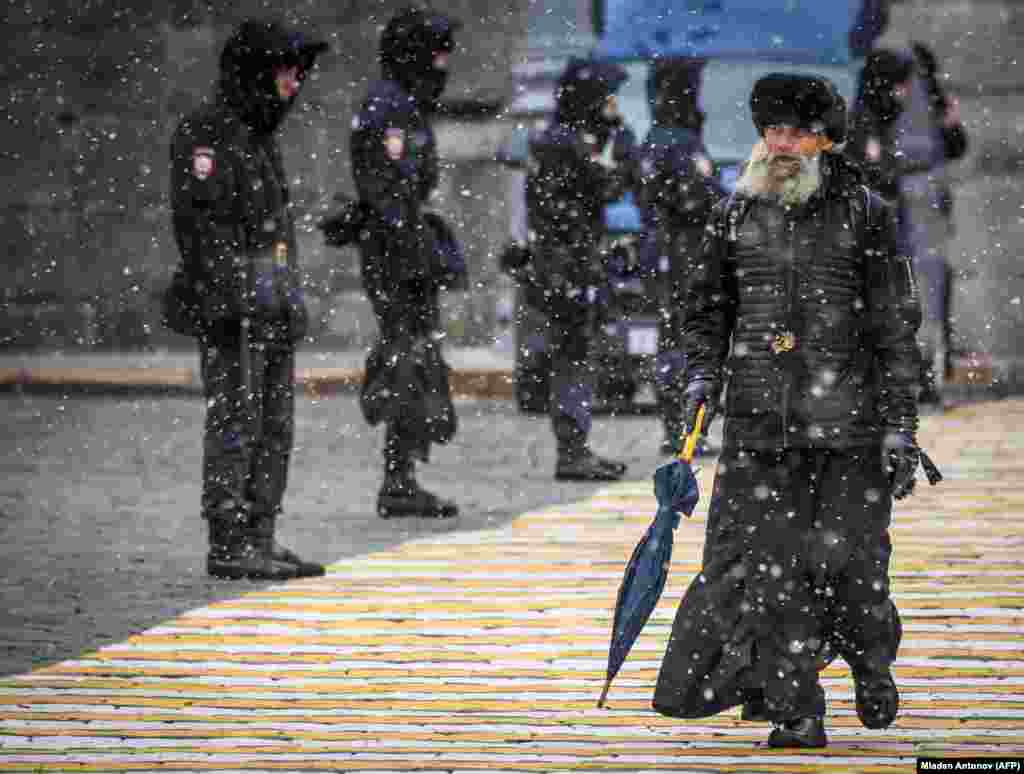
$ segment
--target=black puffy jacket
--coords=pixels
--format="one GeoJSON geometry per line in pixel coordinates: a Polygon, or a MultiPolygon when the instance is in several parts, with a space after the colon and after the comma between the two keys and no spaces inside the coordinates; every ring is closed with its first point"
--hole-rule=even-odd
{"type": "Polygon", "coordinates": [[[860,183],[860,173],[839,155],[822,155],[822,188],[804,205],[790,209],[769,201],[737,194],[719,204],[713,212],[699,262],[689,280],[684,328],[689,379],[728,377],[725,438],[728,447],[763,449],[816,446],[843,448],[877,443],[886,429],[916,431],[917,409],[913,389],[919,368],[915,336],[922,316],[910,259],[895,252],[894,218],[888,205],[860,183]]]}
{"type": "Polygon", "coordinates": [[[250,335],[256,339],[289,341],[303,338],[308,323],[300,275],[294,220],[290,205],[288,181],[274,133],[295,100],[282,100],[276,95],[273,68],[279,64],[296,64],[302,68],[300,76],[311,67],[324,44],[306,42],[273,23],[247,22],[227,42],[221,56],[219,89],[214,103],[187,116],[177,127],[171,143],[171,202],[174,232],[182,260],[179,274],[197,306],[195,334],[220,339],[238,337],[242,317],[252,320],[250,335]]]}

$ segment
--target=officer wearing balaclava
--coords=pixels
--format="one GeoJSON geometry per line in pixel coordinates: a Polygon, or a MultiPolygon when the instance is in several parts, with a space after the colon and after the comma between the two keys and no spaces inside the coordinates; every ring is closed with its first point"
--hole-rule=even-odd
{"type": "MultiPolygon", "coordinates": [[[[391,19],[382,34],[379,51],[381,78],[372,83],[353,123],[350,146],[354,182],[366,219],[359,240],[363,283],[377,319],[379,339],[367,363],[367,386],[375,382],[386,368],[420,361],[433,363],[432,373],[443,369],[437,344],[440,325],[438,293],[452,279],[440,257],[444,252],[435,223],[423,208],[439,181],[439,164],[434,131],[430,122],[447,81],[458,21],[429,9],[408,8],[391,19]]],[[[430,414],[427,394],[410,394],[402,390],[379,399],[387,404],[378,412],[385,417],[384,476],[377,503],[378,515],[384,518],[405,516],[448,517],[457,515],[457,504],[423,489],[414,476],[415,461],[427,461],[431,442],[446,442],[454,432],[454,414],[449,400],[430,401],[445,406],[448,416],[438,417],[434,425],[450,428],[439,435],[412,418],[430,414]]],[[[438,387],[448,398],[446,381],[438,387]]]]}

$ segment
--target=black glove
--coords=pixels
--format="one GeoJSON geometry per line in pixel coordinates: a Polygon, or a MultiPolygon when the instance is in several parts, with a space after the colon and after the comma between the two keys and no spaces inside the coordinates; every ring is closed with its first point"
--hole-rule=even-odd
{"type": "Polygon", "coordinates": [[[903,431],[890,431],[884,436],[882,444],[882,461],[883,469],[889,476],[890,494],[899,501],[911,494],[915,486],[915,476],[922,455],[913,434],[903,431]]]}
{"type": "Polygon", "coordinates": [[[695,425],[700,406],[702,405],[706,408],[700,431],[705,434],[710,427],[712,421],[718,410],[721,387],[717,380],[708,378],[697,378],[690,381],[685,388],[682,404],[681,420],[684,435],[689,435],[695,425]]]}

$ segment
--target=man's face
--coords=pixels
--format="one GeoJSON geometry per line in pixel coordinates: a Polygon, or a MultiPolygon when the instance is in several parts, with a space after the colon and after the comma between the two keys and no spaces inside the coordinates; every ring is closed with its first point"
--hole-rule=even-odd
{"type": "Polygon", "coordinates": [[[775,155],[801,156],[806,157],[815,155],[820,151],[821,135],[805,129],[784,125],[772,125],[765,128],[764,136],[769,152],[775,155]]]}
{"type": "Polygon", "coordinates": [[[446,51],[437,51],[433,53],[433,69],[440,71],[447,71],[449,67],[449,53],[446,51]]]}
{"type": "Polygon", "coordinates": [[[297,65],[282,65],[274,68],[274,77],[276,90],[278,98],[284,101],[294,98],[298,92],[301,84],[300,75],[300,67],[297,65]]]}
{"type": "Polygon", "coordinates": [[[822,151],[832,146],[824,135],[791,126],[774,125],[765,127],[762,140],[756,144],[736,188],[755,195],[775,198],[788,205],[804,202],[818,189],[820,182],[819,160],[822,151]]]}

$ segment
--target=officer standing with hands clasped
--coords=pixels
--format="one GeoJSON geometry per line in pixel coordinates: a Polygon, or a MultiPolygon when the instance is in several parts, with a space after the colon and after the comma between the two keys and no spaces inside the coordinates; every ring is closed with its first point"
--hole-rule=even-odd
{"type": "Polygon", "coordinates": [[[284,493],[293,441],[295,345],[305,335],[307,316],[300,279],[294,221],[289,202],[289,189],[275,133],[295,101],[303,81],[326,44],[308,41],[272,21],[249,21],[242,24],[225,44],[220,59],[220,84],[215,101],[181,121],[171,143],[172,224],[182,260],[165,300],[165,320],[171,328],[198,338],[207,410],[204,441],[202,512],[209,529],[208,573],[225,578],[281,579],[324,574],[322,565],[304,561],[274,541],[274,532],[284,493]]]}
{"type": "Polygon", "coordinates": [[[556,480],[617,480],[626,472],[625,464],[597,456],[588,446],[595,376],[588,356],[596,322],[596,305],[607,276],[598,250],[604,230],[604,205],[621,197],[634,178],[633,139],[618,110],[615,94],[627,78],[625,70],[615,64],[572,58],[562,74],[556,92],[556,111],[551,125],[531,143],[526,189],[527,218],[533,237],[529,250],[532,262],[526,291],[533,294],[533,305],[547,312],[547,336],[551,367],[550,417],[557,444],[556,480]]]}
{"type": "Polygon", "coordinates": [[[415,461],[428,461],[431,442],[446,442],[455,432],[455,420],[447,379],[447,367],[441,359],[439,293],[442,288],[464,280],[464,264],[453,275],[453,257],[459,252],[450,229],[424,206],[439,182],[439,163],[434,132],[430,123],[448,79],[449,60],[459,23],[445,15],[420,8],[410,8],[397,13],[386,26],[380,42],[381,79],[373,83],[353,123],[351,135],[352,170],[361,208],[361,231],[358,239],[363,283],[377,319],[379,339],[368,360],[364,404],[370,391],[379,407],[373,420],[385,423],[384,478],[377,501],[378,515],[384,518],[405,516],[452,517],[459,513],[455,503],[423,489],[414,476],[415,461]],[[430,381],[420,393],[412,395],[402,393],[417,376],[402,376],[413,363],[424,363],[418,373],[430,381]],[[373,392],[373,383],[392,385],[373,392]]]}
{"type": "Polygon", "coordinates": [[[692,428],[701,404],[714,411],[729,366],[724,440],[708,514],[702,568],[680,602],[652,702],[659,713],[680,718],[703,718],[743,704],[743,719],[773,723],[768,742],[771,747],[825,747],[825,695],[817,675],[838,654],[852,669],[858,718],[869,729],[887,728],[896,718],[899,698],[891,670],[901,638],[900,618],[889,592],[891,501],[911,495],[919,461],[934,484],[941,477],[917,444],[917,332],[921,319],[918,291],[908,257],[897,252],[894,214],[878,195],[862,185],[859,170],[835,151],[846,138],[846,105],[829,80],[810,75],[770,74],[757,81],[750,96],[753,120],[761,136],[732,195],[712,212],[707,239],[688,283],[683,332],[688,362],[683,422],[692,428]]]}

